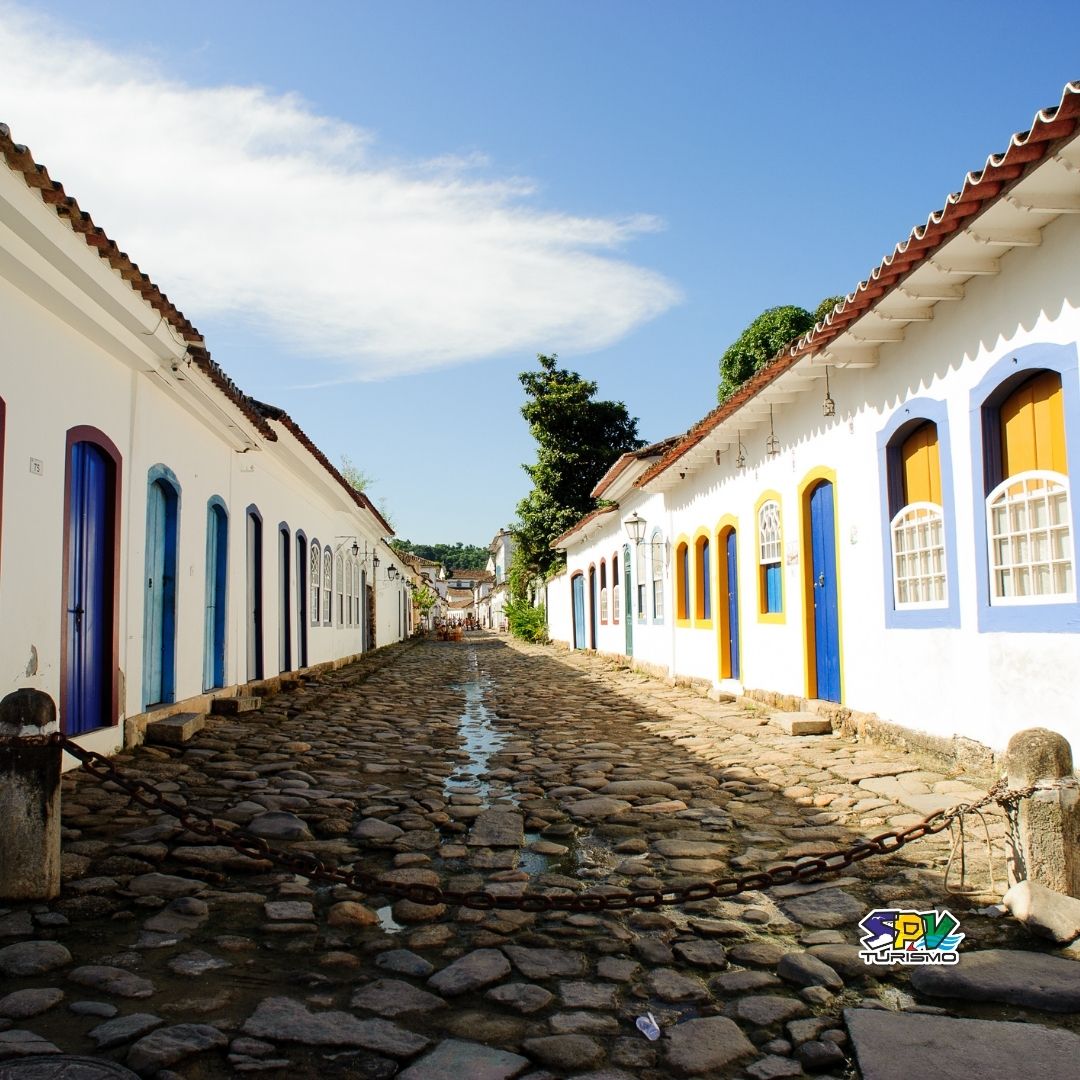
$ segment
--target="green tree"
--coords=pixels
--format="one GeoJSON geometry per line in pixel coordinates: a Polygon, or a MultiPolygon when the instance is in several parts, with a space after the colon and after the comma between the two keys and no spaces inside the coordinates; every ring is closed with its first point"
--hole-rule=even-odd
{"type": "Polygon", "coordinates": [[[374,479],[355,464],[348,455],[342,454],[340,462],[339,470],[347,483],[357,491],[362,493],[374,483],[374,479]]]}
{"type": "Polygon", "coordinates": [[[537,444],[537,462],[523,467],[533,481],[533,488],[517,505],[518,523],[513,531],[519,555],[513,581],[546,575],[562,558],[550,549],[551,541],[598,505],[589,492],[621,453],[641,448],[645,444],[638,436],[636,418],[630,417],[624,403],[594,399],[598,385],[556,365],[556,356],[538,355],[539,371],[528,371],[518,375],[528,398],[521,411],[537,444]]]}
{"type": "MultiPolygon", "coordinates": [[[[346,481],[352,488],[358,492],[366,494],[368,489],[376,482],[374,477],[364,471],[355,464],[348,455],[342,454],[340,461],[339,470],[346,481]]],[[[393,529],[393,520],[384,500],[380,500],[376,505],[379,513],[387,523],[393,529]]]]}
{"type": "Polygon", "coordinates": [[[485,568],[489,555],[488,548],[472,545],[466,545],[459,541],[454,544],[421,544],[395,538],[390,544],[398,551],[439,563],[448,570],[456,569],[481,570],[485,568]]]}
{"type": "Polygon", "coordinates": [[[764,367],[783,350],[825,318],[844,297],[828,297],[823,299],[813,313],[799,306],[787,305],[767,309],[753,320],[723,354],[720,361],[720,380],[718,388],[718,401],[723,402],[749,378],[764,367]]]}
{"type": "Polygon", "coordinates": [[[413,601],[422,617],[426,617],[430,612],[437,600],[436,594],[426,585],[416,591],[413,596],[413,601]]]}

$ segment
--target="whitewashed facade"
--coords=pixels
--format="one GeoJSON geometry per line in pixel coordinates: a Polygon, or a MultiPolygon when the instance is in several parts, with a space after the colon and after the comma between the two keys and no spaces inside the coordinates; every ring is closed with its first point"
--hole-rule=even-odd
{"type": "Polygon", "coordinates": [[[674,675],[704,679],[719,688],[829,701],[938,738],[971,740],[1000,752],[1015,731],[1038,724],[1062,732],[1080,754],[1076,540],[1080,516],[1068,479],[1080,471],[1080,139],[1076,136],[1080,86],[1070,85],[1059,108],[1039,114],[1031,132],[1013,138],[1008,154],[992,160],[829,316],[657,461],[625,460],[597,493],[618,503],[617,510],[585,519],[557,542],[567,552],[567,574],[549,584],[550,633],[555,640],[625,655],[674,675]],[[612,558],[623,574],[625,550],[631,554],[633,608],[628,639],[625,595],[618,624],[613,620],[612,558]],[[629,539],[626,522],[635,515],[645,523],[641,546],[629,539]],[[600,580],[602,566],[609,580],[606,606],[600,580]],[[574,578],[582,595],[574,618],[574,578]]]}
{"type": "Polygon", "coordinates": [[[397,559],[383,541],[391,530],[366,499],[352,491],[287,414],[245,398],[213,362],[193,327],[0,128],[0,151],[9,167],[0,167],[0,440],[3,456],[0,556],[0,650],[10,689],[34,686],[59,703],[63,729],[105,752],[138,738],[149,717],[206,705],[209,697],[286,672],[334,662],[407,635],[403,576],[395,583],[372,565],[378,551],[386,568],[397,559]],[[374,593],[374,621],[366,620],[370,593],[374,593]]]}

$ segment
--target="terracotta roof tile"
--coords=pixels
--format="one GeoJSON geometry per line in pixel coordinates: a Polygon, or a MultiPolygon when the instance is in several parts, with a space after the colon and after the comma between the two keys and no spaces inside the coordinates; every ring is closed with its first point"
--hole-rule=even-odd
{"type": "Polygon", "coordinates": [[[187,353],[192,362],[268,441],[276,441],[277,436],[266,420],[276,420],[288,428],[316,459],[348,492],[357,505],[371,512],[389,536],[394,531],[367,497],[355,491],[315,444],[283,410],[257,401],[244,393],[212,358],[201,334],[158,287],[78,205],[75,199],[67,195],[61,183],[52,179],[44,165],[38,164],[27,147],[13,142],[8,125],[0,123],[0,154],[12,171],[20,173],[28,187],[40,190],[43,199],[103,260],[107,262],[136,293],[172,327],[187,345],[187,353]]]}
{"type": "Polygon", "coordinates": [[[576,522],[573,526],[551,542],[550,547],[553,550],[558,548],[563,542],[575,532],[590,522],[606,514],[612,513],[618,510],[618,505],[616,504],[599,508],[591,512],[576,522]]]}
{"type": "Polygon", "coordinates": [[[710,412],[635,483],[640,487],[664,472],[726,419],[804,356],[819,351],[870,309],[875,301],[891,290],[965,226],[970,218],[982,212],[1010,186],[1048,156],[1054,143],[1076,134],[1080,120],[1080,80],[1065,84],[1059,104],[1036,113],[1031,129],[1012,135],[1006,152],[990,155],[982,169],[968,173],[959,192],[950,193],[943,208],[934,212],[872,270],[870,274],[813,329],[779,353],[769,364],[750,378],[729,399],[710,412]]]}

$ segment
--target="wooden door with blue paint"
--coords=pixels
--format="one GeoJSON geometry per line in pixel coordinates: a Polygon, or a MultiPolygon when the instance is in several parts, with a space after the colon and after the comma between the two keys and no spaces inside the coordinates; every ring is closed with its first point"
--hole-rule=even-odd
{"type": "Polygon", "coordinates": [[[810,516],[811,538],[814,658],[816,698],[838,702],[841,698],[841,682],[835,530],[833,484],[823,481],[812,492],[810,498],[810,516]]]}
{"type": "Polygon", "coordinates": [[[145,707],[174,700],[175,666],[178,494],[176,488],[161,475],[149,481],[147,492],[147,527],[145,545],[144,639],[143,702],[145,707]]]}
{"type": "Polygon", "coordinates": [[[572,599],[573,611],[574,645],[575,649],[586,649],[586,641],[584,582],[583,575],[578,574],[572,580],[572,599]]]}
{"type": "Polygon", "coordinates": [[[740,658],[739,613],[737,555],[737,539],[735,528],[730,528],[726,535],[725,542],[727,623],[727,667],[726,678],[739,679],[741,675],[740,658]]]}
{"type": "Polygon", "coordinates": [[[112,463],[99,447],[89,442],[73,442],[69,456],[68,498],[67,573],[65,665],[65,703],[64,730],[71,736],[111,725],[112,686],[111,665],[113,631],[113,532],[115,488],[112,463]]]}

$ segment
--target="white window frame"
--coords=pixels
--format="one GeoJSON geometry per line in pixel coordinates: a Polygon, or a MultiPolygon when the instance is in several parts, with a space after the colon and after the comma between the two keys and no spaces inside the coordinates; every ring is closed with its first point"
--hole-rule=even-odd
{"type": "Polygon", "coordinates": [[[320,625],[321,619],[322,547],[317,540],[312,540],[309,549],[309,579],[311,595],[310,600],[310,621],[313,626],[320,625]]]}
{"type": "Polygon", "coordinates": [[[759,565],[766,566],[782,563],[782,537],[780,513],[780,503],[776,500],[768,500],[758,509],[759,565]]]}
{"type": "Polygon", "coordinates": [[[634,613],[637,618],[643,620],[647,618],[647,614],[645,602],[646,592],[646,558],[644,548],[644,541],[636,544],[635,559],[637,609],[634,613]]]}
{"type": "Polygon", "coordinates": [[[606,586],[600,589],[599,606],[599,615],[601,623],[607,623],[608,619],[608,604],[609,600],[608,591],[608,587],[606,586]]]}
{"type": "Polygon", "coordinates": [[[612,590],[612,622],[617,625],[620,620],[620,586],[614,583],[611,588],[612,590]]]}
{"type": "Polygon", "coordinates": [[[996,486],[986,498],[986,517],[990,602],[991,606],[1020,606],[1067,602],[1076,600],[1074,548],[1068,476],[1049,470],[1032,470],[1011,476],[996,486]],[[1055,566],[1063,570],[1068,587],[1061,592],[1005,593],[1003,575],[1027,574],[1029,581],[1036,581],[1038,567],[1053,576],[1055,566]],[[1020,526],[998,532],[995,526],[995,512],[1002,507],[1014,517],[1012,524],[1020,526]],[[1011,558],[1007,564],[996,557],[1000,544],[1005,545],[1011,556],[1020,545],[1023,558],[1011,558]],[[1030,526],[1031,512],[1041,506],[1046,512],[1044,523],[1030,526]],[[1056,558],[1051,557],[1052,535],[1055,531],[1059,536],[1062,555],[1056,558]],[[1046,549],[1044,558],[1030,558],[1032,550],[1041,537],[1046,549]],[[1050,524],[1050,497],[1060,505],[1057,524],[1050,524]],[[1014,518],[1021,512],[1026,521],[1019,523],[1014,518]]]}
{"type": "Polygon", "coordinates": [[[345,561],[345,591],[346,597],[345,601],[346,625],[350,627],[353,625],[353,563],[351,557],[347,557],[345,561]]]}
{"type": "Polygon", "coordinates": [[[943,506],[931,502],[922,501],[904,505],[889,523],[891,536],[894,605],[897,610],[939,609],[948,607],[948,586],[945,537],[945,524],[943,506]],[[940,599],[902,599],[905,585],[909,594],[914,590],[920,595],[940,589],[940,599]],[[936,527],[937,535],[936,543],[931,536],[936,527]]]}
{"type": "Polygon", "coordinates": [[[323,626],[333,626],[333,556],[330,546],[325,546],[323,553],[323,626]]]}
{"type": "Polygon", "coordinates": [[[658,622],[662,621],[664,617],[663,582],[664,568],[664,540],[662,534],[656,531],[650,541],[652,619],[658,622]]]}

